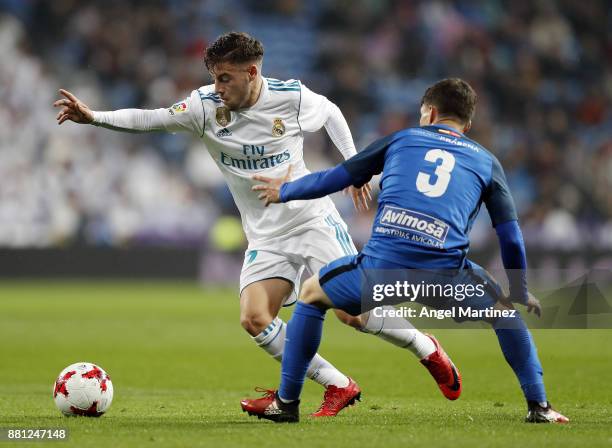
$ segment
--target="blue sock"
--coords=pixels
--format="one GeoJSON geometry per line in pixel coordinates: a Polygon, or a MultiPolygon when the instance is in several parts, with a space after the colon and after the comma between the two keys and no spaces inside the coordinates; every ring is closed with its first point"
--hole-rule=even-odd
{"type": "Polygon", "coordinates": [[[287,325],[285,345],[282,360],[281,381],[279,389],[279,396],[286,400],[295,400],[299,399],[308,367],[319,347],[322,333],[325,311],[313,305],[298,302],[291,318],[287,325]]]}
{"type": "Polygon", "coordinates": [[[517,314],[515,318],[501,318],[497,320],[493,326],[499,341],[501,348],[506,360],[513,370],[519,381],[525,397],[529,401],[546,402],[547,400],[543,379],[543,371],[537,354],[537,350],[533,341],[530,333],[521,317],[517,314]]]}

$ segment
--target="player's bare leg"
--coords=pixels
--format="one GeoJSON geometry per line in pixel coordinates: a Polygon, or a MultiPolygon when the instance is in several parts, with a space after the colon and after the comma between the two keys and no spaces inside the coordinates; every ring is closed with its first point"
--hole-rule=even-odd
{"type": "MultiPolygon", "coordinates": [[[[286,402],[279,396],[277,390],[266,390],[266,395],[259,399],[248,399],[241,402],[242,409],[251,415],[272,420],[278,422],[297,422],[299,418],[299,400],[286,402]]],[[[343,387],[332,385],[328,387],[325,393],[324,400],[320,407],[312,416],[319,417],[334,416],[344,408],[355,403],[355,401],[360,399],[361,391],[357,384],[349,378],[347,384],[343,387]]],[[[300,295],[301,301],[325,310],[334,306],[319,285],[317,275],[309,279],[304,283],[300,295]]]]}
{"type": "Polygon", "coordinates": [[[272,278],[255,282],[247,286],[242,292],[240,298],[240,322],[242,326],[251,336],[256,337],[271,324],[273,320],[278,314],[284,302],[291,294],[293,290],[293,286],[289,281],[278,278],[272,278]]]}
{"type": "MultiPolygon", "coordinates": [[[[294,290],[291,282],[278,278],[271,278],[252,283],[243,290],[240,299],[240,320],[243,327],[252,337],[257,344],[275,359],[281,362],[285,343],[286,324],[278,316],[281,306],[294,290]]],[[[307,376],[327,388],[326,395],[328,395],[329,390],[344,389],[352,383],[350,379],[336,369],[333,365],[317,354],[313,359],[307,371],[307,376]]],[[[242,400],[243,409],[248,411],[254,400],[242,400]]],[[[265,396],[259,400],[264,400],[270,395],[269,391],[263,390],[265,396]]]]}

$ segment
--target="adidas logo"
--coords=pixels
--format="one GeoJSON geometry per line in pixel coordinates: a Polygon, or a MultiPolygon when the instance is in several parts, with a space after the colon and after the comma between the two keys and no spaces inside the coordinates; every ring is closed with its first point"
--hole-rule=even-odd
{"type": "Polygon", "coordinates": [[[277,404],[275,403],[273,403],[267,407],[264,411],[264,415],[277,415],[282,414],[283,411],[275,405],[277,404]]]}
{"type": "Polygon", "coordinates": [[[218,137],[224,137],[231,136],[232,134],[232,132],[226,128],[224,128],[220,130],[216,133],[217,138],[218,137]]]}

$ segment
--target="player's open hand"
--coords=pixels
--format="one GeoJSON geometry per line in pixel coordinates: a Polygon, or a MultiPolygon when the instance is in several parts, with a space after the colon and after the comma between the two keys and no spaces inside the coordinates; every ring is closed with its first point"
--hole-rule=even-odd
{"type": "Polygon", "coordinates": [[[280,203],[280,189],[283,184],[291,180],[292,165],[290,165],[284,177],[280,178],[274,178],[258,175],[253,176],[253,179],[264,183],[262,184],[253,185],[252,190],[261,192],[257,197],[264,202],[265,207],[267,207],[273,203],[280,203]]]}
{"type": "MultiPolygon", "coordinates": [[[[542,309],[541,305],[538,299],[530,292],[528,292],[528,298],[525,304],[527,308],[527,312],[529,313],[533,311],[538,317],[541,317],[542,309]]],[[[510,297],[506,297],[502,300],[499,301],[510,308],[514,307],[512,305],[513,301],[510,297]]]]}
{"type": "Polygon", "coordinates": [[[55,101],[53,105],[55,107],[63,107],[56,117],[58,124],[59,125],[68,120],[78,123],[87,124],[93,122],[93,114],[90,108],[71,93],[61,88],[58,92],[66,98],[55,101]]]}
{"type": "Polygon", "coordinates": [[[368,201],[372,201],[371,194],[371,187],[369,183],[365,183],[361,188],[357,188],[353,186],[350,186],[344,189],[344,194],[350,194],[353,201],[354,206],[356,210],[361,211],[368,211],[369,207],[368,201]]]}
{"type": "Polygon", "coordinates": [[[539,318],[541,315],[542,309],[539,300],[529,292],[528,293],[528,299],[526,304],[528,313],[532,312],[533,311],[539,318]]]}

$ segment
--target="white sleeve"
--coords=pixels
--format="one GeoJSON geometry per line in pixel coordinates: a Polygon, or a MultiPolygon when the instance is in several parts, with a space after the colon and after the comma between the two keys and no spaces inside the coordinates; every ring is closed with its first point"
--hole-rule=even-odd
{"type": "Polygon", "coordinates": [[[350,129],[343,115],[338,107],[324,96],[315,93],[302,84],[298,120],[302,130],[306,132],[314,132],[320,129],[324,126],[331,140],[341,153],[346,160],[356,154],[356,149],[352,137],[350,129]]]}
{"type": "Polygon", "coordinates": [[[350,158],[357,153],[350,129],[345,118],[339,108],[333,103],[329,102],[330,106],[329,108],[330,112],[329,116],[324,125],[327,132],[331,140],[341,153],[345,160],[350,158]]]}
{"type": "Polygon", "coordinates": [[[163,131],[170,132],[187,131],[202,135],[204,130],[204,113],[198,91],[193,91],[190,97],[176,103],[169,107],[151,110],[133,109],[125,109],[114,111],[93,111],[94,120],[92,124],[102,127],[119,131],[130,132],[140,132],[163,131]]]}

